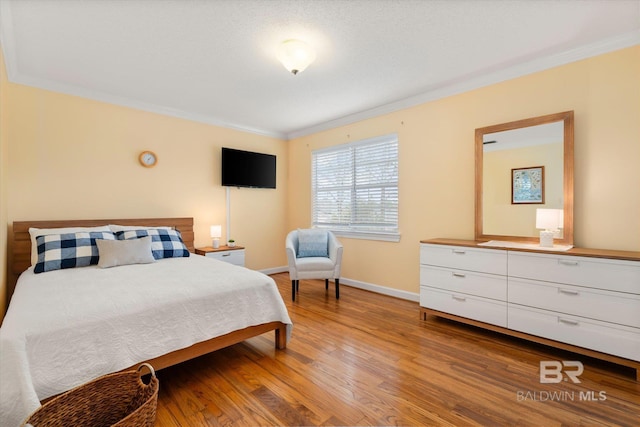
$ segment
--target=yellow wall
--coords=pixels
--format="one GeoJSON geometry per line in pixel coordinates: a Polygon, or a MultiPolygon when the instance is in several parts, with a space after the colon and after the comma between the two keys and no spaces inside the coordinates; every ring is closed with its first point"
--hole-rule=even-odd
{"type": "Polygon", "coordinates": [[[98,218],[170,217],[184,216],[194,217],[196,247],[210,245],[209,226],[222,223],[224,235],[226,190],[220,184],[221,146],[227,146],[277,155],[277,189],[231,189],[231,233],[237,244],[246,246],[246,265],[256,270],[287,264],[284,250],[273,250],[282,246],[286,232],[287,163],[287,143],[282,140],[213,126],[10,83],[3,87],[9,87],[10,111],[3,114],[11,124],[8,134],[8,172],[8,195],[3,195],[3,206],[9,206],[2,225],[18,220],[98,218]],[[159,158],[158,166],[148,169],[138,163],[138,153],[147,149],[155,151],[159,158]]]}
{"type": "Polygon", "coordinates": [[[563,142],[486,152],[483,155],[483,233],[487,235],[538,236],[539,232],[535,227],[536,217],[536,209],[541,208],[563,209],[563,142]],[[512,168],[525,168],[537,166],[544,166],[544,204],[512,204],[512,168]]]}
{"type": "Polygon", "coordinates": [[[7,103],[8,98],[7,91],[7,77],[5,69],[4,58],[0,51],[0,323],[3,319],[7,300],[7,283],[8,279],[7,272],[7,252],[8,203],[7,188],[8,162],[7,157],[8,143],[7,103]]]}
{"type": "Polygon", "coordinates": [[[575,199],[574,230],[575,246],[640,251],[640,192],[636,189],[640,181],[640,143],[640,46],[635,46],[424,104],[397,112],[295,139],[289,143],[289,228],[304,227],[310,225],[310,153],[314,149],[396,132],[399,136],[399,192],[400,200],[399,224],[402,237],[399,243],[381,242],[341,238],[345,247],[343,277],[368,283],[414,292],[419,290],[419,240],[440,237],[473,239],[474,235],[474,130],[480,127],[569,110],[575,110],[575,199]]]}

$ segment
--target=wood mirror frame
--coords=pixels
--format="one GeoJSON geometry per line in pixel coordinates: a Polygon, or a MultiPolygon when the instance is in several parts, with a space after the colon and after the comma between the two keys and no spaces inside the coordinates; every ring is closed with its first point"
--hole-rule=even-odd
{"type": "Polygon", "coordinates": [[[564,122],[563,147],[563,198],[564,220],[563,237],[555,240],[557,244],[573,245],[573,213],[574,155],[574,111],[563,112],[480,128],[475,130],[475,235],[476,241],[501,240],[527,242],[539,242],[539,236],[521,236],[485,234],[483,230],[483,140],[484,134],[506,131],[562,121],[564,122]]]}

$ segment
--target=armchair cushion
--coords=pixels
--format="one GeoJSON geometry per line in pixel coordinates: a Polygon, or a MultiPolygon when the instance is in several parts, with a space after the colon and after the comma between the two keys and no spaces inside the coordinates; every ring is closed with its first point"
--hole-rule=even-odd
{"type": "Polygon", "coordinates": [[[298,251],[297,256],[298,258],[311,257],[329,257],[328,248],[328,234],[326,230],[310,229],[298,229],[298,251]]]}
{"type": "Polygon", "coordinates": [[[325,275],[332,276],[329,278],[333,278],[334,268],[335,266],[333,262],[330,258],[322,257],[305,257],[297,261],[296,265],[298,272],[302,274],[307,273],[314,273],[316,278],[325,278],[323,277],[319,277],[325,275]]]}

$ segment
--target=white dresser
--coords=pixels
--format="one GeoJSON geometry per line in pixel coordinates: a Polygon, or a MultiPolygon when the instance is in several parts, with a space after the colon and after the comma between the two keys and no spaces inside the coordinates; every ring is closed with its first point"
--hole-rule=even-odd
{"type": "Polygon", "coordinates": [[[507,328],[507,252],[502,250],[492,250],[453,246],[422,244],[420,255],[420,306],[477,320],[507,328]]]}
{"type": "Polygon", "coordinates": [[[478,247],[475,241],[435,239],[421,242],[420,255],[420,295],[421,317],[426,320],[428,314],[445,317],[594,357],[633,367],[640,380],[640,252],[604,251],[574,248],[567,252],[550,252],[478,247]]]}

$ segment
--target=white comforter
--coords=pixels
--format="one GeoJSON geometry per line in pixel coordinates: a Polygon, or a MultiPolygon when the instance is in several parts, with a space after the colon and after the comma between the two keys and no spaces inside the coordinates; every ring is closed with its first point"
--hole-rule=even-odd
{"type": "Polygon", "coordinates": [[[17,426],[40,405],[39,400],[52,396],[104,374],[120,370],[144,361],[238,329],[274,321],[280,321],[292,326],[284,303],[273,280],[264,274],[201,256],[166,259],[150,264],[122,266],[103,270],[95,266],[34,274],[32,267],[21,275],[0,331],[0,426],[17,426]]]}

